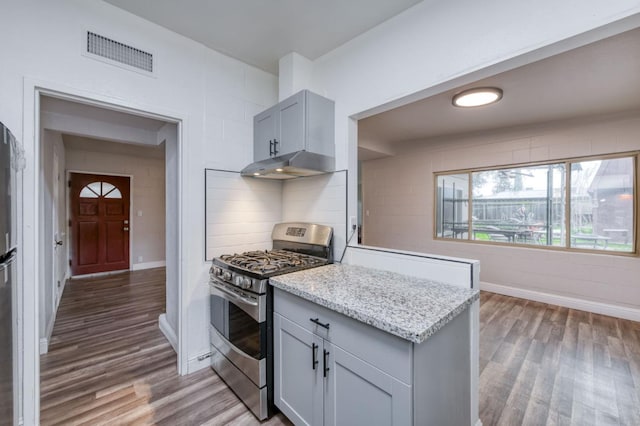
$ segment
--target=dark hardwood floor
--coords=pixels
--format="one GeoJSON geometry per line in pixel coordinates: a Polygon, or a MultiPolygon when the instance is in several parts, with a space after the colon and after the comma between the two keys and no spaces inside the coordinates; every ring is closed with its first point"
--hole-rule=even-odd
{"type": "MultiPolygon", "coordinates": [[[[100,278],[72,280],[68,282],[61,301],[48,352],[41,357],[41,425],[136,425],[141,424],[178,425],[256,425],[260,424],[211,369],[207,368],[187,376],[178,376],[176,367],[177,359],[174,351],[158,328],[158,316],[165,310],[165,268],[116,274],[100,278]]],[[[262,424],[275,425],[290,425],[287,420],[279,415],[262,424]]]]}
{"type": "MultiPolygon", "coordinates": [[[[188,376],[177,376],[176,355],[158,328],[158,315],[164,311],[164,268],[68,282],[61,302],[48,353],[41,357],[41,421],[42,425],[73,424],[254,425],[260,424],[211,369],[204,369],[188,376]]],[[[640,323],[634,322],[483,292],[481,296],[480,324],[480,415],[483,425],[640,425],[640,323]]],[[[290,424],[281,414],[262,424],[275,425],[290,424]]]]}

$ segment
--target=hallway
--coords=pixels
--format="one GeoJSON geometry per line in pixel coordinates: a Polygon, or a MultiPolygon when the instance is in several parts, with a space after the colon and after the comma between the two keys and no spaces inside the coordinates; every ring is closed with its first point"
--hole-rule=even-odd
{"type": "MultiPolygon", "coordinates": [[[[146,270],[120,273],[97,278],[72,280],[68,282],[61,301],[49,348],[49,353],[41,357],[41,425],[116,424],[214,425],[225,424],[260,424],[211,369],[206,368],[188,376],[178,376],[176,368],[177,356],[158,327],[158,316],[164,311],[165,297],[165,268],[146,270]]],[[[277,415],[267,424],[278,425],[287,424],[277,415]]]]}

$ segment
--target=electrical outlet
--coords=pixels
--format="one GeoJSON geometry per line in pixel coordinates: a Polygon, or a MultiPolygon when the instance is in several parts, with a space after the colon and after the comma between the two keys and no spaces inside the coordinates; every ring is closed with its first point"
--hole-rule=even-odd
{"type": "Polygon", "coordinates": [[[349,228],[351,231],[355,231],[357,227],[357,217],[355,216],[350,216],[349,221],[349,228]]]}
{"type": "Polygon", "coordinates": [[[143,262],[143,256],[138,256],[138,263],[139,263],[143,262]]]}

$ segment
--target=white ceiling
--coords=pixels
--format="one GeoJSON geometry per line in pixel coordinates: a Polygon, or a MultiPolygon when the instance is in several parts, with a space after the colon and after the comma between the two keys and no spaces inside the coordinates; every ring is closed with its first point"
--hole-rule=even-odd
{"type": "Polygon", "coordinates": [[[67,134],[62,135],[65,148],[70,151],[87,151],[108,154],[113,154],[146,158],[165,159],[165,148],[164,143],[156,146],[122,143],[87,137],[67,134]]]}
{"type": "MultiPolygon", "coordinates": [[[[398,142],[427,139],[441,136],[531,124],[631,110],[640,109],[640,28],[549,58],[401,107],[360,120],[358,129],[359,145],[376,151],[382,152],[398,142]],[[488,106],[466,109],[453,107],[451,101],[454,94],[468,87],[495,86],[504,89],[504,97],[500,102],[488,106]]],[[[361,152],[371,158],[372,153],[361,152]]]]}
{"type": "Polygon", "coordinates": [[[157,132],[166,122],[142,116],[117,111],[72,101],[46,96],[41,97],[41,111],[44,113],[52,113],[106,123],[123,127],[127,127],[146,131],[157,132]]]}
{"type": "Polygon", "coordinates": [[[158,131],[167,124],[166,122],[130,113],[126,113],[77,102],[42,95],[40,102],[41,110],[41,124],[44,129],[61,133],[66,148],[70,150],[83,150],[104,153],[116,153],[132,156],[139,156],[149,158],[164,158],[165,145],[158,139],[158,131]]]}
{"type": "Polygon", "coordinates": [[[360,34],[416,4],[422,0],[268,0],[181,0],[104,0],[109,3],[199,42],[213,49],[277,75],[279,59],[289,53],[294,52],[313,60],[332,50],[360,34]]]}

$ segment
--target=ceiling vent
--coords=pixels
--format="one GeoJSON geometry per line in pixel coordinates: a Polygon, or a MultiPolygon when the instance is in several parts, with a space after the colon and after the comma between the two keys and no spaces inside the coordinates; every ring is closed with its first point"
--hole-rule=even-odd
{"type": "Polygon", "coordinates": [[[95,33],[87,31],[86,52],[88,53],[106,59],[110,62],[114,62],[146,72],[153,73],[153,56],[152,54],[116,41],[95,33]]]}

